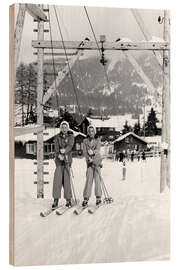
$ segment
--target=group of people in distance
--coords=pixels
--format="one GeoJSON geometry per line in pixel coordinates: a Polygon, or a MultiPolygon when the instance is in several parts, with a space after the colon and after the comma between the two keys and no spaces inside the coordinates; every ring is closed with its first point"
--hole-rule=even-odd
{"type": "Polygon", "coordinates": [[[125,159],[130,160],[133,162],[135,157],[137,157],[137,160],[140,161],[140,159],[145,160],[146,160],[146,154],[144,150],[142,152],[138,151],[132,151],[134,150],[126,152],[125,151],[121,151],[116,153],[116,160],[120,162],[123,162],[125,159]]]}
{"type": "MultiPolygon", "coordinates": [[[[60,133],[56,136],[55,141],[55,160],[56,168],[54,173],[53,190],[52,195],[54,200],[52,206],[53,209],[57,208],[61,194],[62,186],[64,189],[64,197],[66,200],[66,207],[72,207],[72,197],[71,176],[72,154],[72,150],[74,143],[74,138],[73,133],[69,129],[69,125],[67,121],[63,121],[60,126],[60,133]]],[[[86,172],[86,180],[84,189],[83,194],[83,200],[82,205],[83,207],[87,206],[90,195],[91,197],[93,179],[95,183],[95,187],[96,205],[101,204],[101,198],[102,194],[100,170],[102,166],[102,161],[100,153],[100,145],[101,147],[100,139],[96,136],[96,132],[94,126],[90,125],[87,130],[87,138],[84,139],[83,144],[83,154],[86,160],[87,167],[86,172]]]]}

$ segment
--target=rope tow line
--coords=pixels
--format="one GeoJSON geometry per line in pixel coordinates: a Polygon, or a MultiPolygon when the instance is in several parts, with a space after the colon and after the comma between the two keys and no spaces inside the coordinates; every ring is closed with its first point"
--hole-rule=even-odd
{"type": "Polygon", "coordinates": [[[54,50],[52,42],[52,31],[51,24],[50,11],[49,4],[48,6],[48,13],[49,21],[50,37],[51,44],[52,58],[53,65],[54,79],[55,83],[56,97],[56,101],[58,109],[59,109],[59,100],[57,96],[58,96],[58,95],[57,91],[58,93],[56,81],[56,77],[55,73],[56,73],[55,67],[54,54],[54,50]]]}
{"type": "MultiPolygon", "coordinates": [[[[86,6],[84,6],[84,9],[89,23],[91,28],[91,30],[93,34],[99,53],[101,59],[101,50],[98,43],[93,27],[89,16],[88,13],[86,6]]],[[[108,88],[111,94],[111,88],[109,78],[107,72],[107,71],[104,65],[103,66],[104,72],[106,79],[108,88]]],[[[114,102],[114,99],[113,101],[114,105],[115,103],[116,113],[118,113],[117,107],[118,109],[118,104],[116,102],[116,97],[114,102]]],[[[118,117],[117,119],[117,125],[118,123],[118,117]]]]}
{"type": "Polygon", "coordinates": [[[65,54],[67,64],[69,69],[69,73],[71,78],[73,89],[75,95],[76,101],[80,115],[82,114],[81,111],[79,104],[78,97],[76,90],[76,89],[73,77],[72,72],[70,67],[68,58],[65,46],[63,36],[60,25],[57,13],[56,7],[55,5],[53,6],[54,8],[55,13],[58,26],[59,31],[61,38],[63,46],[63,47],[65,54]]]}

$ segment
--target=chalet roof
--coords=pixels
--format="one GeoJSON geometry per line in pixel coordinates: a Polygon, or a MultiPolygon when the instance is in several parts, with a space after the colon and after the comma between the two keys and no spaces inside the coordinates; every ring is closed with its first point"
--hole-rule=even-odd
{"type": "MultiPolygon", "coordinates": [[[[15,136],[15,141],[18,142],[25,142],[23,143],[30,141],[37,141],[37,135],[34,135],[34,133],[27,133],[29,134],[18,135],[20,136],[15,136]]],[[[59,128],[48,128],[44,130],[45,135],[44,136],[44,142],[52,138],[58,134],[59,134],[60,130],[59,128]]],[[[77,132],[71,129],[70,130],[74,135],[74,137],[78,137],[76,136],[80,135],[84,137],[86,137],[86,135],[80,132],[77,132]]]]}
{"type": "Polygon", "coordinates": [[[129,132],[125,134],[116,139],[113,143],[119,142],[126,138],[127,137],[131,135],[136,138],[147,144],[147,141],[143,139],[141,139],[143,138],[139,136],[132,132],[129,132]]]}

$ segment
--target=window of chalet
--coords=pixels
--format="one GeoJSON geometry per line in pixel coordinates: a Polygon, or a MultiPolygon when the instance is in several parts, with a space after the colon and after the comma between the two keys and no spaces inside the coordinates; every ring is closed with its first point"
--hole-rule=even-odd
{"type": "Polygon", "coordinates": [[[133,144],[133,137],[132,136],[129,138],[131,144],[132,142],[133,144]]]}
{"type": "Polygon", "coordinates": [[[44,146],[44,154],[47,154],[48,152],[48,145],[46,143],[44,146]]]}
{"type": "Polygon", "coordinates": [[[55,145],[51,143],[52,144],[45,144],[44,147],[44,154],[54,153],[53,152],[55,151],[55,145]]]}
{"type": "Polygon", "coordinates": [[[83,141],[81,144],[81,151],[83,148],[83,141]]]}
{"type": "Polygon", "coordinates": [[[26,146],[26,153],[29,154],[35,154],[36,152],[36,144],[32,143],[27,143],[26,146]]]}
{"type": "Polygon", "coordinates": [[[139,151],[139,145],[137,145],[139,144],[135,145],[135,150],[138,151],[139,151]]]}
{"type": "Polygon", "coordinates": [[[54,143],[50,146],[52,146],[52,151],[54,154],[55,150],[55,144],[54,143]]]}
{"type": "Polygon", "coordinates": [[[125,143],[130,143],[129,137],[126,137],[125,139],[125,143]]]}
{"type": "Polygon", "coordinates": [[[76,143],[76,149],[77,151],[81,150],[80,143],[76,143]]]}

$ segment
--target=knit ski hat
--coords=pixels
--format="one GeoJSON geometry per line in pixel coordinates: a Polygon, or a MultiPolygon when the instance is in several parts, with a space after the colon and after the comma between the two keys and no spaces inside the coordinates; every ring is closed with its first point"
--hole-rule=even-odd
{"type": "Polygon", "coordinates": [[[62,121],[60,125],[60,130],[62,130],[62,125],[67,125],[69,131],[70,126],[69,128],[69,123],[66,121],[62,121]]]}
{"type": "Polygon", "coordinates": [[[90,124],[87,128],[87,133],[89,130],[89,128],[93,128],[94,130],[95,135],[96,134],[96,130],[95,126],[91,125],[90,124]]]}

